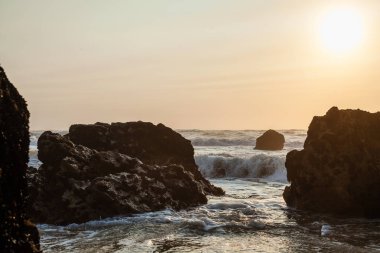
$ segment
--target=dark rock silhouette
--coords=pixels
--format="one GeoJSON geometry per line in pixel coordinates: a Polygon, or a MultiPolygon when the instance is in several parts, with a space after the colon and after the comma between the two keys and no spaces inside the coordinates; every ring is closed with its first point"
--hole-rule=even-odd
{"type": "Polygon", "coordinates": [[[89,126],[81,125],[71,126],[69,135],[63,136],[48,131],[42,134],[38,140],[39,158],[43,163],[38,170],[34,169],[29,170],[29,175],[30,198],[34,204],[31,208],[30,212],[33,218],[38,222],[59,224],[78,223],[96,219],[142,212],[161,210],[166,208],[183,209],[207,203],[206,193],[223,194],[223,190],[212,185],[205,179],[194,172],[197,167],[187,155],[193,156],[193,150],[191,144],[181,136],[172,130],[162,125],[155,126],[149,123],[136,122],[123,124],[97,124],[89,126]],[[121,153],[121,151],[140,157],[151,164],[142,163],[139,159],[121,153]],[[117,136],[111,138],[110,125],[117,136]],[[178,145],[178,150],[174,149],[173,145],[178,145]],[[99,138],[98,142],[93,140],[99,138]],[[87,146],[77,144],[82,143],[87,146]]]}
{"type": "Polygon", "coordinates": [[[291,185],[285,188],[283,195],[287,205],[301,209],[343,215],[349,215],[369,217],[380,217],[380,113],[371,113],[359,110],[343,110],[333,107],[323,117],[314,117],[309,127],[307,139],[305,140],[304,149],[300,151],[292,151],[288,153],[286,160],[287,175],[291,185]]]}
{"type": "Polygon", "coordinates": [[[284,136],[276,131],[270,129],[270,130],[267,131],[262,135],[256,139],[256,145],[255,149],[264,150],[282,150],[284,146],[285,140],[284,136]]]}
{"type": "Polygon", "coordinates": [[[73,143],[78,144],[100,151],[115,151],[129,156],[139,158],[144,164],[153,165],[164,165],[177,164],[182,165],[185,169],[193,174],[195,179],[201,183],[204,190],[207,194],[218,195],[225,194],[221,189],[212,185],[201,174],[194,160],[194,150],[191,142],[183,137],[178,133],[167,127],[162,124],[155,125],[150,122],[138,122],[116,123],[109,124],[99,123],[88,125],[71,125],[68,136],[73,143]]]}
{"type": "Polygon", "coordinates": [[[0,66],[0,252],[39,252],[39,236],[37,228],[28,219],[25,213],[25,209],[27,192],[27,185],[25,176],[27,168],[29,149],[29,114],[25,100],[21,96],[16,89],[8,80],[4,71],[0,66]]]}

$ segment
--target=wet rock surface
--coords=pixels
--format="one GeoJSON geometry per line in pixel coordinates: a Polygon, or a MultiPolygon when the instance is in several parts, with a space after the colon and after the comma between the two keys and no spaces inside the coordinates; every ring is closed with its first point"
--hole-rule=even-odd
{"type": "Polygon", "coordinates": [[[152,165],[166,165],[175,164],[182,165],[185,169],[193,174],[194,178],[202,184],[202,187],[207,194],[218,195],[224,194],[221,189],[212,185],[202,176],[194,159],[194,150],[191,142],[183,137],[178,133],[162,124],[155,125],[151,123],[138,121],[140,122],[114,123],[111,124],[99,123],[87,125],[79,124],[70,126],[68,137],[73,143],[81,145],[100,151],[113,151],[137,158],[145,164],[152,165]]]}
{"type": "Polygon", "coordinates": [[[281,134],[274,130],[269,130],[267,131],[262,135],[256,139],[256,145],[255,149],[262,150],[282,150],[284,146],[285,140],[284,135],[281,134]]]}
{"type": "Polygon", "coordinates": [[[323,117],[314,117],[309,127],[307,139],[304,144],[304,149],[300,151],[292,151],[288,153],[286,161],[287,175],[291,185],[285,188],[283,196],[288,205],[300,209],[343,215],[348,215],[368,217],[380,217],[380,113],[371,113],[359,110],[343,110],[333,107],[323,117]]]}
{"type": "Polygon", "coordinates": [[[38,231],[34,224],[30,222],[25,212],[27,189],[27,184],[25,176],[27,168],[29,147],[29,114],[26,103],[15,87],[10,83],[3,69],[0,66],[0,252],[39,252],[39,236],[38,231]]]}
{"type": "MultiPolygon", "coordinates": [[[[78,223],[107,217],[159,210],[170,208],[178,210],[207,203],[206,193],[220,194],[224,193],[222,189],[214,186],[201,176],[194,162],[186,155],[193,155],[193,150],[191,144],[181,136],[170,129],[163,126],[154,126],[153,124],[136,122],[131,125],[143,125],[139,138],[123,138],[122,131],[133,132],[129,127],[118,129],[118,137],[109,138],[109,125],[103,124],[97,124],[92,127],[83,125],[71,126],[69,135],[63,136],[50,132],[44,132],[38,140],[39,160],[43,163],[39,169],[30,169],[28,174],[30,191],[30,197],[33,203],[30,212],[35,220],[41,223],[60,224],[78,223]],[[163,136],[154,138],[148,134],[151,127],[162,128],[164,133],[155,133],[163,136]],[[165,131],[175,135],[176,140],[170,140],[170,136],[165,134],[165,131]],[[140,160],[124,153],[139,155],[140,160]],[[132,145],[126,143],[131,140],[132,145]],[[171,147],[178,144],[178,148],[171,147]],[[199,174],[194,173],[195,168],[199,174]],[[141,150],[147,150],[146,154],[141,150]],[[144,154],[140,156],[138,151],[144,154]]],[[[130,126],[126,123],[122,126],[130,126]]]]}

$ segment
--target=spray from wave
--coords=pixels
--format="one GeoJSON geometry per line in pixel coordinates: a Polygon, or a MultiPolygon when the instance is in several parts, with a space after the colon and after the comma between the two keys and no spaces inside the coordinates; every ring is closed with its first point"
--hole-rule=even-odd
{"type": "Polygon", "coordinates": [[[255,145],[255,139],[240,139],[216,138],[196,138],[191,140],[191,141],[194,146],[251,146],[255,145]]]}
{"type": "Polygon", "coordinates": [[[201,172],[205,177],[212,178],[234,177],[235,178],[264,178],[272,181],[287,182],[286,174],[285,161],[284,157],[274,156],[270,156],[263,154],[259,154],[246,158],[235,157],[233,158],[221,156],[200,155],[195,157],[196,162],[199,167],[201,172]]]}

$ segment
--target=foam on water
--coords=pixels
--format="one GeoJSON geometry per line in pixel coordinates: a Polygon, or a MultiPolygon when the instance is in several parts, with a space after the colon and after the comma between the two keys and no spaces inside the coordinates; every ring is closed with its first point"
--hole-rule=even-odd
{"type": "Polygon", "coordinates": [[[252,146],[255,140],[253,138],[252,140],[248,139],[231,139],[223,138],[217,139],[219,138],[196,138],[192,140],[192,144],[195,146],[252,146]]]}
{"type": "Polygon", "coordinates": [[[168,210],[138,214],[125,217],[116,217],[87,222],[82,224],[72,224],[67,226],[39,225],[44,252],[174,252],[234,252],[239,251],[260,252],[370,252],[379,249],[380,238],[378,232],[380,225],[380,220],[363,220],[337,219],[333,217],[300,213],[287,208],[282,198],[282,192],[285,184],[272,182],[264,180],[219,179],[210,181],[226,190],[226,196],[218,197],[209,197],[209,204],[181,211],[168,210]]]}
{"type": "MultiPolygon", "coordinates": [[[[255,146],[256,139],[266,131],[262,130],[178,130],[184,137],[190,140],[194,146],[255,146]]],[[[306,132],[303,130],[278,130],[285,136],[286,142],[285,146],[297,148],[303,145],[303,142],[306,136],[306,132]]]]}
{"type": "Polygon", "coordinates": [[[327,224],[323,225],[322,224],[321,231],[321,236],[326,236],[330,234],[331,230],[331,226],[327,224]]]}
{"type": "Polygon", "coordinates": [[[275,181],[286,182],[286,176],[285,161],[283,157],[274,156],[270,156],[263,154],[259,154],[248,158],[230,157],[202,155],[195,157],[196,162],[204,176],[211,178],[229,177],[248,178],[270,178],[275,181]]]}
{"type": "Polygon", "coordinates": [[[39,137],[41,133],[39,132],[32,132],[30,136],[29,156],[29,166],[31,166],[37,168],[41,165],[41,163],[38,159],[37,157],[38,153],[37,142],[39,137]]]}
{"type": "MultiPolygon", "coordinates": [[[[288,130],[278,131],[285,135],[286,144],[282,151],[262,151],[254,149],[256,138],[264,132],[251,130],[239,131],[222,131],[178,130],[184,137],[192,141],[195,151],[195,159],[202,173],[213,183],[226,191],[226,195],[219,197],[208,196],[208,204],[182,211],[166,210],[95,220],[80,224],[71,224],[67,226],[59,226],[42,224],[38,225],[41,235],[41,241],[44,252],[78,252],[82,253],[103,252],[133,253],[148,252],[313,252],[369,252],[380,250],[380,220],[350,219],[340,219],[333,217],[306,213],[287,208],[282,196],[283,189],[287,185],[285,163],[286,154],[292,149],[301,149],[306,136],[306,130],[288,130]]],[[[31,164],[37,167],[39,163],[37,156],[37,139],[41,132],[31,135],[31,164]]]]}

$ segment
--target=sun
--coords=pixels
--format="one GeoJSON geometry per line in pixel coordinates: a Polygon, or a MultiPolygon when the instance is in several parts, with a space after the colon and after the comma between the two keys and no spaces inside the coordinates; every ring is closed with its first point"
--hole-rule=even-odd
{"type": "Polygon", "coordinates": [[[360,45],[363,41],[364,33],[363,19],[359,12],[352,8],[344,8],[339,8],[331,9],[324,14],[321,18],[319,25],[319,35],[322,43],[325,48],[334,53],[346,53],[352,51],[360,45]]]}

